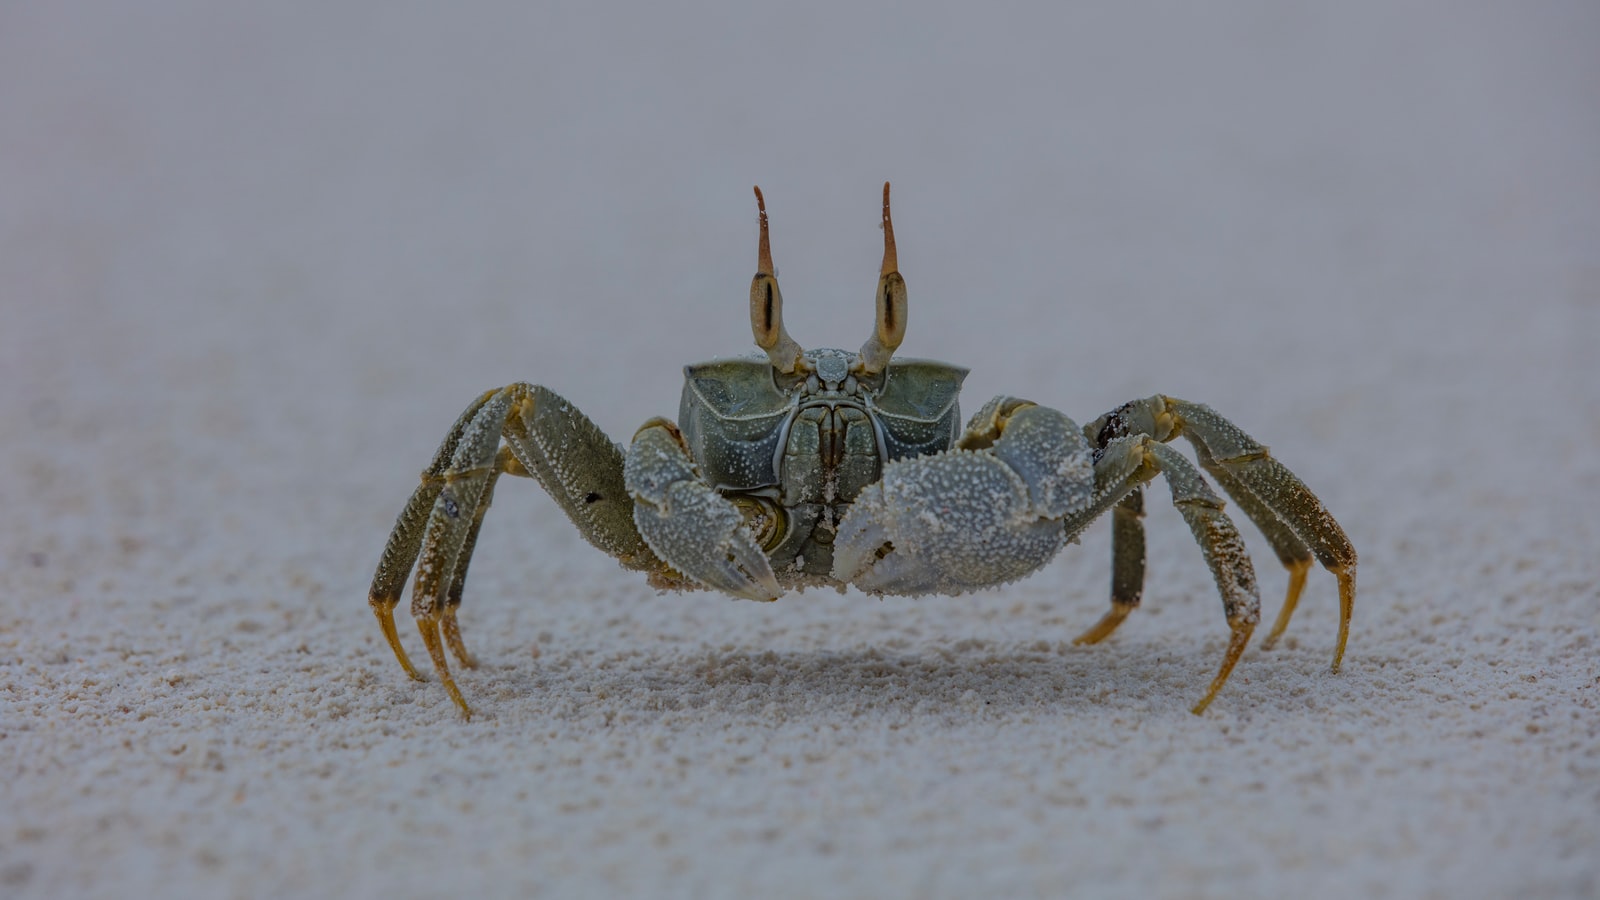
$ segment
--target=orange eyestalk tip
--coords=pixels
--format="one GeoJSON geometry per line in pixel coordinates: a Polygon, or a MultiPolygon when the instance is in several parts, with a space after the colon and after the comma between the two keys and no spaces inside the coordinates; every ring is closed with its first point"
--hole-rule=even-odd
{"type": "Polygon", "coordinates": [[[890,182],[885,182],[883,189],[882,224],[885,246],[881,274],[887,275],[898,270],[897,255],[891,216],[890,201],[890,182]]]}
{"type": "Polygon", "coordinates": [[[763,195],[759,186],[754,186],[754,192],[758,202],[759,220],[758,273],[772,275],[774,271],[771,258],[768,219],[763,195]]]}

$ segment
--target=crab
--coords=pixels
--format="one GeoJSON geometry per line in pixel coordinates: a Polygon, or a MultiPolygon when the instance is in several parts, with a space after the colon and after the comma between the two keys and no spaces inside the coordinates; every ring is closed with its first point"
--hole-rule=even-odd
{"type": "Polygon", "coordinates": [[[1094,645],[1112,634],[1141,600],[1145,570],[1142,486],[1162,474],[1214,577],[1230,633],[1220,667],[1192,712],[1201,714],[1226,683],[1261,617],[1256,575],[1239,533],[1202,469],[1258,528],[1288,572],[1287,597],[1263,646],[1269,647],[1285,632],[1315,560],[1336,577],[1341,610],[1332,669],[1339,671],[1353,611],[1357,554],[1339,524],[1305,485],[1255,440],[1207,406],[1161,394],[1129,402],[1081,427],[1062,412],[1017,397],[997,396],[961,427],[957,399],[967,369],[942,362],[893,356],[906,334],[907,289],[900,274],[886,182],[882,202],[883,253],[873,333],[858,352],[802,348],[785,330],[764,199],[758,186],[758,265],[749,290],[752,331],[762,355],[686,365],[678,421],[655,417],[642,425],[624,450],[570,403],[544,386],[518,382],[480,394],[452,425],[398,519],[377,566],[368,601],[404,672],[420,680],[398,637],[393,613],[415,564],[412,612],[440,681],[465,718],[472,713],[451,675],[444,648],[471,668],[457,619],[469,563],[497,481],[503,475],[532,477],[549,493],[587,541],[663,590],[712,589],[740,598],[771,602],[791,589],[852,586],[874,595],[958,594],[1013,582],[1042,568],[1104,513],[1112,513],[1110,610],[1075,642],[1094,645]],[[1200,467],[1166,444],[1181,435],[1191,442],[1200,467]]]}

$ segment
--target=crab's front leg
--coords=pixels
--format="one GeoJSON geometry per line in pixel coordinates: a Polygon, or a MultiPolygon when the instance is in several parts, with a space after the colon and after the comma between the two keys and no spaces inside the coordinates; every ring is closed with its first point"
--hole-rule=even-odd
{"type": "Polygon", "coordinates": [[[369,594],[370,604],[397,659],[410,676],[419,677],[401,645],[393,614],[414,564],[417,571],[412,611],[439,678],[464,715],[471,714],[449,671],[444,651],[447,646],[464,665],[472,664],[462,640],[456,617],[476,540],[499,477],[504,474],[534,478],[543,485],[587,541],[618,559],[624,567],[649,572],[652,578],[665,578],[664,566],[647,548],[633,525],[631,501],[623,485],[623,453],[596,425],[563,398],[538,385],[517,383],[483,393],[457,418],[400,515],[382,554],[369,594]]]}
{"type": "Polygon", "coordinates": [[[698,583],[735,596],[764,601],[774,600],[783,593],[769,562],[753,538],[736,506],[701,480],[678,427],[666,419],[656,418],[646,423],[635,436],[627,456],[624,472],[625,485],[634,503],[633,514],[636,527],[650,549],[677,572],[698,583]]]}
{"type": "MultiPolygon", "coordinates": [[[[1314,559],[1335,575],[1339,590],[1340,616],[1332,669],[1338,672],[1348,637],[1355,595],[1356,551],[1338,522],[1305,484],[1249,435],[1209,407],[1163,394],[1127,403],[1085,427],[1085,434],[1102,444],[1117,435],[1144,434],[1158,441],[1168,441],[1182,435],[1192,443],[1202,468],[1229,494],[1243,513],[1255,523],[1289,573],[1288,589],[1280,613],[1262,646],[1269,648],[1282,635],[1295,609],[1314,559]]],[[[1111,617],[1119,612],[1115,595],[1111,617]]]]}

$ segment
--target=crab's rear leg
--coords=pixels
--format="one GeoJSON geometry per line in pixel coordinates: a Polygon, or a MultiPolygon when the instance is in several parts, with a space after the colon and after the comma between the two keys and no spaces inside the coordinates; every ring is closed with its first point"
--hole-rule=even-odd
{"type": "Polygon", "coordinates": [[[445,483],[445,474],[468,425],[497,391],[489,391],[479,396],[458,418],[440,445],[428,467],[421,473],[421,481],[402,510],[381,555],[369,593],[369,601],[386,639],[406,673],[415,679],[421,680],[421,676],[410,662],[396,631],[393,613],[403,593],[406,582],[420,551],[430,515],[445,483]]]}
{"type": "MultiPolygon", "coordinates": [[[[1206,560],[1222,600],[1231,635],[1222,662],[1206,692],[1192,710],[1196,715],[1204,711],[1225,683],[1242,654],[1259,619],[1260,601],[1254,569],[1237,528],[1223,510],[1223,501],[1211,490],[1198,470],[1177,451],[1142,434],[1110,440],[1095,464],[1097,503],[1063,520],[1067,535],[1077,535],[1112,503],[1133,513],[1142,507],[1142,497],[1136,506],[1127,502],[1139,486],[1162,474],[1170,487],[1172,502],[1185,519],[1206,560]]],[[[1115,592],[1112,611],[1085,637],[1093,637],[1102,627],[1107,635],[1137,603],[1124,600],[1119,611],[1115,592]]],[[[1130,582],[1143,571],[1142,552],[1136,569],[1128,558],[1120,559],[1128,568],[1121,577],[1130,582]]],[[[1142,546],[1142,528],[1135,517],[1130,517],[1142,546]]],[[[1114,591],[1118,575],[1114,567],[1114,591]]]]}
{"type": "Polygon", "coordinates": [[[656,572],[665,568],[646,546],[632,523],[632,503],[623,485],[621,450],[594,424],[558,395],[539,386],[519,383],[484,394],[470,405],[452,428],[398,520],[375,575],[370,600],[385,635],[408,674],[418,677],[400,645],[392,614],[413,563],[417,563],[412,612],[442,683],[465,715],[471,714],[450,674],[444,651],[446,644],[464,664],[471,665],[456,619],[470,558],[498,477],[505,473],[536,478],[564,510],[586,540],[617,558],[626,568],[656,572]]]}
{"type": "Polygon", "coordinates": [[[1110,609],[1099,621],[1074,640],[1075,644],[1095,644],[1108,637],[1141,602],[1146,563],[1145,535],[1142,520],[1144,515],[1142,489],[1136,487],[1113,508],[1112,535],[1112,580],[1110,609]]]}
{"type": "Polygon", "coordinates": [[[1084,430],[1094,439],[1097,434],[1101,442],[1120,434],[1145,433],[1162,442],[1183,435],[1195,446],[1200,462],[1262,532],[1290,575],[1284,604],[1264,644],[1269,647],[1283,633],[1298,602],[1313,558],[1334,574],[1338,583],[1341,611],[1332,669],[1339,670],[1347,640],[1353,610],[1357,554],[1343,530],[1317,497],[1299,479],[1240,428],[1207,406],[1162,395],[1134,401],[1095,421],[1084,430]]]}
{"type": "MultiPolygon", "coordinates": [[[[1262,649],[1271,649],[1282,635],[1288,624],[1305,586],[1309,572],[1315,561],[1312,551],[1294,532],[1291,528],[1226,467],[1213,458],[1205,445],[1192,440],[1201,467],[1217,482],[1261,532],[1288,573],[1286,596],[1273,626],[1262,643],[1262,649]]],[[[1339,642],[1342,654],[1343,640],[1339,642]]],[[[1342,621],[1349,622],[1346,615],[1342,621]]]]}
{"type": "MultiPolygon", "coordinates": [[[[1274,514],[1280,533],[1285,525],[1301,543],[1289,548],[1275,542],[1274,549],[1283,560],[1287,550],[1313,556],[1337,578],[1340,602],[1340,618],[1332,670],[1339,671],[1348,637],[1353,610],[1357,553],[1340,525],[1302,481],[1245,432],[1207,406],[1170,397],[1158,397],[1177,418],[1183,434],[1195,445],[1201,457],[1229,475],[1223,486],[1238,485],[1235,498],[1249,514],[1252,504],[1243,498],[1247,495],[1274,514]]],[[[1286,629],[1304,583],[1309,561],[1304,554],[1297,563],[1285,562],[1292,574],[1287,597],[1267,640],[1274,642],[1286,629]]],[[[1270,542],[1275,538],[1267,523],[1275,521],[1264,516],[1258,522],[1270,542]]]]}
{"type": "MultiPolygon", "coordinates": [[[[1201,444],[1196,443],[1197,455],[1202,469],[1218,483],[1262,533],[1289,574],[1287,596],[1274,626],[1263,643],[1263,649],[1270,649],[1283,632],[1305,585],[1314,558],[1312,552],[1281,519],[1224,467],[1216,462],[1201,444]]],[[[1136,489],[1115,508],[1112,530],[1112,585],[1110,609],[1100,621],[1074,640],[1079,644],[1095,644],[1108,637],[1140,603],[1145,571],[1145,553],[1142,498],[1136,489]]]]}
{"type": "Polygon", "coordinates": [[[493,467],[463,544],[458,554],[449,587],[446,593],[441,622],[441,629],[445,644],[461,664],[468,668],[475,668],[477,663],[465,647],[460,630],[457,615],[463,597],[466,576],[484,518],[491,504],[495,484],[501,474],[509,474],[527,477],[533,477],[517,460],[509,447],[501,447],[496,455],[493,467]]]}

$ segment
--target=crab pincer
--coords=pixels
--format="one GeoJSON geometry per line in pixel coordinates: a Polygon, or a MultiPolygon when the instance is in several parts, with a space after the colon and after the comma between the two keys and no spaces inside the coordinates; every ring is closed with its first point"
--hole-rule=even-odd
{"type": "Polygon", "coordinates": [[[634,501],[634,522],[651,550],[691,579],[737,597],[765,601],[775,600],[783,594],[769,562],[744,526],[744,518],[734,505],[700,479],[677,426],[659,417],[646,423],[636,435],[624,469],[624,480],[634,501]]]}

